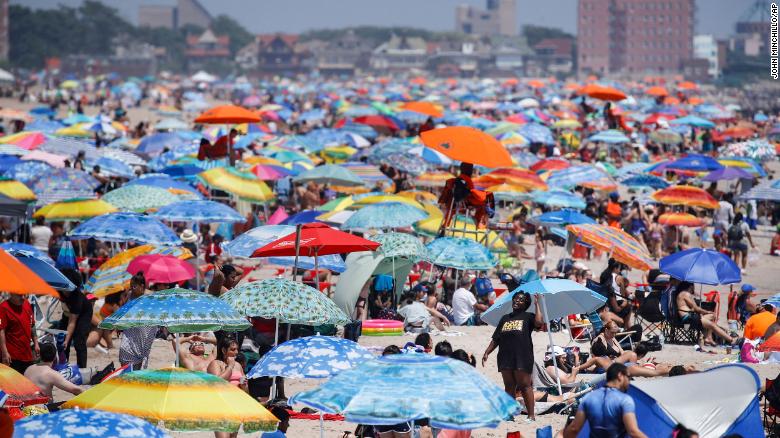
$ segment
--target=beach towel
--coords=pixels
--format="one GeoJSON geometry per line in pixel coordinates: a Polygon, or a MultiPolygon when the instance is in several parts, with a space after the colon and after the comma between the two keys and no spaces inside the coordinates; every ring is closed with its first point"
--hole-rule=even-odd
{"type": "MultiPolygon", "coordinates": [[[[319,420],[321,415],[314,413],[306,413],[295,411],[291,409],[286,410],[289,414],[291,419],[319,420]]],[[[343,421],[345,420],[344,416],[337,414],[323,414],[323,421],[343,421]]]]}

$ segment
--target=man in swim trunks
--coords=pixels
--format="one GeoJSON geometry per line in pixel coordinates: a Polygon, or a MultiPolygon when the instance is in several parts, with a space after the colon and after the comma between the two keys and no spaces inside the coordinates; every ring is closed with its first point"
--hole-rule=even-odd
{"type": "Polygon", "coordinates": [[[682,282],[678,287],[679,292],[676,297],[676,303],[681,323],[690,324],[694,327],[698,327],[704,329],[704,336],[703,343],[706,345],[715,346],[716,344],[713,338],[713,332],[730,344],[734,343],[735,339],[731,337],[727,331],[716,324],[714,312],[708,311],[700,307],[695,301],[691,292],[693,288],[693,284],[689,282],[682,282]]]}

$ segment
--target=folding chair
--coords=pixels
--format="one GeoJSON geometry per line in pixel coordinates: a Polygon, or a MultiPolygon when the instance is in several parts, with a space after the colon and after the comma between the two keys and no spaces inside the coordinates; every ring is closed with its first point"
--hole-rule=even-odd
{"type": "Polygon", "coordinates": [[[661,310],[660,303],[661,291],[653,288],[648,291],[643,291],[637,290],[635,293],[635,320],[642,328],[642,333],[648,337],[653,335],[660,336],[663,334],[664,327],[666,324],[666,320],[661,310]]]}
{"type": "MultiPolygon", "coordinates": [[[[593,331],[591,339],[596,337],[602,331],[604,327],[604,323],[601,319],[599,314],[595,312],[590,312],[592,313],[587,314],[588,320],[590,321],[593,331]]],[[[633,349],[634,343],[633,335],[635,335],[639,332],[633,331],[622,331],[614,335],[616,339],[622,346],[627,339],[629,345],[631,349],[633,349]]]]}
{"type": "Polygon", "coordinates": [[[688,345],[693,345],[698,343],[702,335],[702,331],[700,327],[694,327],[690,324],[683,323],[679,315],[676,302],[677,296],[675,292],[671,297],[669,303],[669,312],[667,322],[664,327],[664,333],[665,341],[671,344],[688,345]]]}
{"type": "Polygon", "coordinates": [[[765,396],[765,392],[769,390],[776,381],[771,379],[765,379],[765,390],[761,393],[761,397],[763,400],[763,404],[762,408],[763,412],[763,425],[767,437],[780,437],[780,410],[773,408],[765,396]]]}

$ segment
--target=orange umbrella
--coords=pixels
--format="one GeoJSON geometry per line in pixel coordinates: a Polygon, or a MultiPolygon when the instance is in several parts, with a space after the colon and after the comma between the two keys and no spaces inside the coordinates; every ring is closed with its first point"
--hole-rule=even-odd
{"type": "Polygon", "coordinates": [[[26,266],[4,250],[0,249],[0,276],[3,280],[0,284],[0,291],[14,294],[27,295],[25,294],[48,295],[59,298],[58,293],[47,283],[26,266]]]}
{"type": "Polygon", "coordinates": [[[698,105],[703,103],[704,102],[703,99],[694,96],[687,99],[688,104],[693,105],[698,105]]]}
{"type": "Polygon", "coordinates": [[[531,166],[530,170],[537,172],[544,170],[560,170],[565,169],[571,166],[571,164],[568,160],[557,158],[548,158],[539,161],[531,166]]]}
{"type": "Polygon", "coordinates": [[[517,85],[519,82],[517,78],[510,78],[506,80],[505,80],[503,84],[503,86],[508,87],[517,85]]]}
{"type": "Polygon", "coordinates": [[[752,136],[754,132],[751,128],[742,126],[742,127],[739,126],[735,127],[729,128],[721,132],[721,136],[725,137],[740,138],[747,138],[752,136]]]}
{"type": "Polygon", "coordinates": [[[651,196],[655,201],[670,205],[681,205],[705,208],[710,209],[717,209],[719,205],[717,200],[711,196],[708,192],[700,188],[686,185],[676,185],[654,192],[651,196]]]}
{"type": "Polygon", "coordinates": [[[687,213],[674,212],[672,213],[665,213],[660,216],[658,220],[660,224],[665,225],[676,226],[699,227],[705,224],[704,220],[691,214],[687,213]]]}
{"type": "Polygon", "coordinates": [[[544,88],[545,86],[544,82],[543,82],[539,80],[532,79],[527,82],[527,85],[533,88],[544,88]]]}
{"type": "Polygon", "coordinates": [[[660,96],[668,96],[668,92],[664,87],[658,86],[652,86],[654,87],[647,88],[645,91],[646,94],[659,97],[660,96]]]}
{"type": "Polygon", "coordinates": [[[427,83],[427,79],[425,77],[420,76],[413,78],[409,82],[415,85],[424,85],[427,83]]]}
{"type": "Polygon", "coordinates": [[[677,105],[681,103],[679,99],[677,97],[671,96],[666,96],[663,101],[664,104],[669,105],[677,105]]]}
{"type": "Polygon", "coordinates": [[[230,124],[253,123],[257,123],[262,120],[259,115],[245,108],[233,105],[222,105],[210,109],[203,113],[195,119],[195,123],[204,124],[230,124]]]}
{"type": "Polygon", "coordinates": [[[505,183],[522,187],[527,190],[547,190],[547,184],[535,173],[529,170],[513,168],[505,168],[501,169],[497,169],[481,177],[482,178],[488,178],[499,183],[505,183]]]}
{"type": "Polygon", "coordinates": [[[19,407],[25,405],[33,405],[46,403],[50,401],[49,398],[42,393],[40,388],[31,381],[12,368],[4,364],[0,364],[0,387],[8,396],[6,403],[6,407],[19,407]]]}
{"type": "Polygon", "coordinates": [[[430,102],[418,101],[411,102],[405,103],[400,107],[404,110],[410,111],[418,113],[427,115],[431,117],[438,118],[443,117],[443,112],[439,106],[434,104],[430,102]]]}
{"type": "Polygon", "coordinates": [[[600,224],[579,224],[577,225],[569,225],[565,228],[583,241],[603,251],[610,252],[612,257],[618,261],[627,265],[633,268],[646,271],[650,269],[653,263],[643,246],[633,237],[620,229],[600,224]]]}
{"type": "Polygon", "coordinates": [[[608,101],[621,101],[627,97],[625,93],[613,87],[606,87],[594,84],[589,84],[579,90],[579,94],[583,94],[596,99],[608,101]]]}
{"type": "Polygon", "coordinates": [[[698,86],[696,83],[688,81],[684,81],[677,84],[677,88],[683,90],[694,90],[698,88],[698,86]]]}
{"type": "Polygon", "coordinates": [[[488,167],[507,167],[513,164],[511,156],[502,144],[495,138],[477,129],[463,126],[455,126],[426,131],[421,134],[422,142],[427,146],[442,153],[452,159],[464,162],[481,165],[488,167]]]}

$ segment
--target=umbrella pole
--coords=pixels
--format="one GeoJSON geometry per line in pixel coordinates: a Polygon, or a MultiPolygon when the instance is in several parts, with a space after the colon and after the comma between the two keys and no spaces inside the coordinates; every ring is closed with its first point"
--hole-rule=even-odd
{"type": "Polygon", "coordinates": [[[317,256],[318,249],[315,249],[314,259],[314,263],[315,277],[316,287],[319,292],[320,289],[320,281],[319,277],[318,260],[318,254],[317,256]]]}
{"type": "Polygon", "coordinates": [[[175,366],[179,368],[179,352],[180,348],[179,341],[178,333],[174,333],[175,345],[175,353],[176,357],[175,358],[175,366]]]}
{"type": "MultiPolygon", "coordinates": [[[[276,386],[277,378],[275,375],[272,380],[272,386],[270,394],[270,400],[274,400],[276,397],[276,386]]],[[[279,321],[278,314],[275,320],[275,332],[274,346],[275,348],[278,344],[279,326],[279,321]]]]}
{"type": "Polygon", "coordinates": [[[320,410],[319,414],[320,434],[320,438],[324,438],[324,420],[322,411],[320,410]]]}
{"type": "Polygon", "coordinates": [[[563,396],[563,393],[559,373],[557,365],[555,365],[555,357],[553,349],[554,344],[550,327],[550,321],[548,316],[548,312],[546,302],[543,295],[539,293],[542,306],[543,315],[545,322],[547,325],[547,331],[549,340],[550,350],[553,355],[554,368],[557,386],[560,396],[563,396]]]}
{"type": "Polygon", "coordinates": [[[300,247],[300,238],[302,225],[298,224],[296,227],[295,250],[295,255],[293,272],[293,276],[292,280],[296,282],[297,274],[297,266],[299,257],[300,247]]]}

